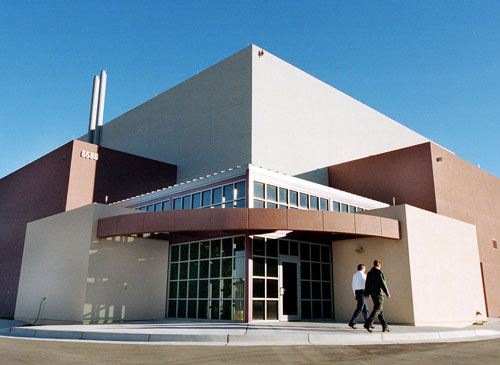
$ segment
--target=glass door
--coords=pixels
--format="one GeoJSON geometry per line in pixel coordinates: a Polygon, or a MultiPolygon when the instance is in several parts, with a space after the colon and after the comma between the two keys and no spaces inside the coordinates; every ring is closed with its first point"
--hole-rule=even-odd
{"type": "Polygon", "coordinates": [[[279,261],[279,310],[280,308],[279,319],[282,321],[297,320],[301,320],[300,307],[300,262],[298,257],[288,256],[280,256],[279,261]]]}

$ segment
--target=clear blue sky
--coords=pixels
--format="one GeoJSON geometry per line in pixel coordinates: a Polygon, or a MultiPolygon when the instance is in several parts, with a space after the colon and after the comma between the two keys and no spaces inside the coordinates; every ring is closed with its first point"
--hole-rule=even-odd
{"type": "Polygon", "coordinates": [[[425,0],[307,1],[213,1],[90,1],[1,1],[0,20],[0,178],[87,131],[93,75],[105,68],[109,74],[104,122],[112,119],[252,43],[257,45],[442,145],[468,161],[500,177],[500,1],[429,1],[425,0]]]}

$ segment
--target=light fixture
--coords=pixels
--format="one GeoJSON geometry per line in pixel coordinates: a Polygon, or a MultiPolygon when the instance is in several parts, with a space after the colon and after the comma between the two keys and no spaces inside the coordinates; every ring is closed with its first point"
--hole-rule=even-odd
{"type": "Polygon", "coordinates": [[[277,230],[275,231],[270,233],[255,235],[255,237],[258,237],[272,239],[277,239],[285,237],[288,234],[292,232],[293,231],[281,230],[277,230]]]}

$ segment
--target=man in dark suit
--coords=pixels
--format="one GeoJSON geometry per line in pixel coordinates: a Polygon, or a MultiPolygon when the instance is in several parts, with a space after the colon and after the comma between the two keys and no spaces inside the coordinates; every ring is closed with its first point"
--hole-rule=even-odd
{"type": "Polygon", "coordinates": [[[367,321],[365,322],[364,327],[369,333],[373,333],[372,326],[377,315],[382,327],[382,332],[390,332],[388,325],[384,318],[383,311],[384,293],[390,299],[390,295],[383,272],[380,270],[381,266],[381,260],[375,260],[372,268],[367,275],[365,286],[365,290],[366,298],[372,297],[373,305],[373,309],[367,321]]]}

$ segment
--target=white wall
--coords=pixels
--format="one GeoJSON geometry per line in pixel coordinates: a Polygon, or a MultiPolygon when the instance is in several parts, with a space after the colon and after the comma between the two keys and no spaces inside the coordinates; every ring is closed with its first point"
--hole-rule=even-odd
{"type": "MultiPolygon", "coordinates": [[[[252,164],[276,170],[292,175],[300,174],[335,164],[428,141],[426,138],[308,74],[265,51],[264,57],[258,57],[259,48],[254,46],[252,57],[252,164]]],[[[320,178],[327,179],[326,173],[312,178],[315,182],[320,178]]]]}
{"type": "Polygon", "coordinates": [[[168,246],[166,242],[135,238],[119,238],[104,240],[96,238],[97,220],[108,216],[135,213],[131,209],[92,204],[29,223],[27,229],[15,315],[17,319],[33,322],[37,315],[40,301],[43,297],[47,298],[42,307],[39,323],[63,321],[63,322],[100,321],[118,319],[132,320],[137,319],[153,319],[164,318],[167,276],[167,258],[168,246]]]}

